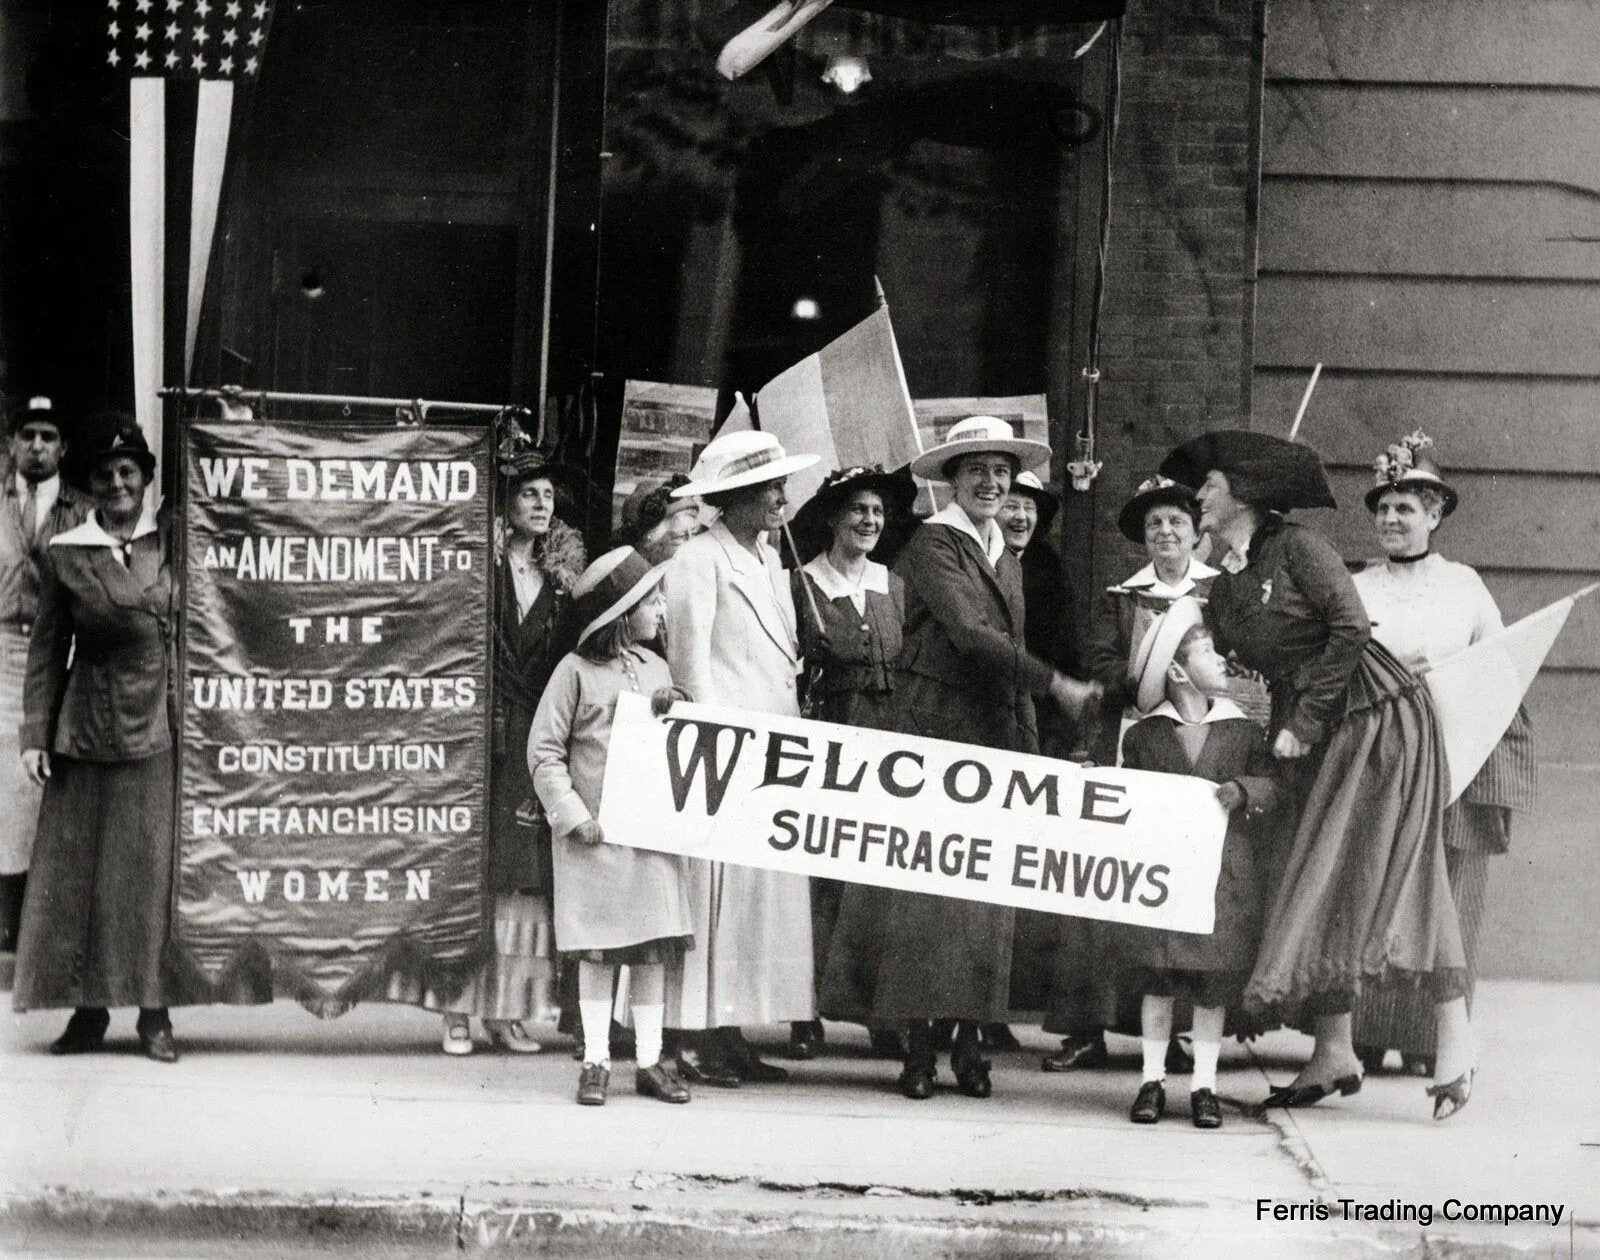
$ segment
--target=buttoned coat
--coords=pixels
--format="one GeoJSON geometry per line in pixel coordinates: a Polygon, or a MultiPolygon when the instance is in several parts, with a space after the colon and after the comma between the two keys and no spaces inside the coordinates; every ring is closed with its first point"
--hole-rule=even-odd
{"type": "Polygon", "coordinates": [[[41,794],[21,765],[18,735],[23,713],[23,689],[28,646],[38,606],[42,561],[50,538],[81,523],[89,504],[78,492],[62,482],[56,500],[35,532],[24,525],[14,466],[8,461],[0,469],[0,616],[0,777],[0,874],[11,874],[28,869],[41,794]]]}
{"type": "MultiPolygon", "coordinates": [[[[762,543],[759,557],[741,545],[721,521],[683,546],[670,563],[664,584],[667,606],[665,636],[673,683],[687,689],[695,701],[790,716],[797,715],[798,638],[790,583],[771,548],[762,543]]],[[[687,1029],[809,1019],[815,1014],[809,889],[806,877],[710,862],[690,861],[688,883],[696,948],[686,956],[681,977],[669,974],[666,1024],[687,1029]]]]}

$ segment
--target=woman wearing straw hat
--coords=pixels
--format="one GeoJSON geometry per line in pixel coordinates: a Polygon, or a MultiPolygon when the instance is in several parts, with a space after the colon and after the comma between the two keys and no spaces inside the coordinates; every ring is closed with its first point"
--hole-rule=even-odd
{"type": "MultiPolygon", "coordinates": [[[[1203,603],[1218,572],[1197,558],[1199,509],[1192,488],[1159,475],[1143,480],[1118,513],[1118,530],[1130,542],[1143,547],[1149,563],[1125,579],[1102,590],[1095,599],[1084,654],[1084,670],[1106,689],[1094,724],[1091,757],[1098,765],[1120,765],[1120,738],[1136,717],[1133,658],[1149,627],[1178,599],[1191,596],[1203,603]]],[[[1111,962],[1112,931],[1098,920],[1062,917],[1058,925],[1051,968],[1052,984],[1043,1029],[1062,1035],[1062,1048],[1041,1060],[1046,1073],[1103,1068],[1109,1059],[1104,1036],[1107,1026],[1131,1030],[1136,1022],[1133,1011],[1121,1012],[1111,962]]],[[[1174,1040],[1170,1053],[1171,1071],[1185,1069],[1186,1051],[1174,1040]]]]}
{"type": "Polygon", "coordinates": [[[657,636],[663,605],[659,589],[664,566],[653,565],[630,546],[608,551],[588,566],[573,589],[574,620],[580,627],[576,648],[556,666],[538,706],[527,745],[526,762],[553,829],[555,933],[564,957],[576,963],[583,1032],[583,1062],[577,1100],[582,1105],[604,1105],[609,1077],[608,1031],[617,967],[629,966],[629,996],[638,1037],[636,1088],[640,1094],[670,1103],[687,1103],[690,1096],[672,1061],[662,1056],[665,972],[678,967],[692,938],[684,858],[605,842],[597,818],[618,696],[627,691],[649,696],[658,712],[683,693],[674,688],[665,662],[644,644],[657,636]]]}
{"type": "MultiPolygon", "coordinates": [[[[788,715],[798,714],[797,676],[800,655],[791,585],[765,535],[785,524],[785,477],[818,461],[815,455],[789,455],[771,434],[746,430],[715,439],[702,454],[696,479],[672,492],[677,499],[698,495],[720,515],[710,529],[684,543],[667,568],[665,637],[673,679],[699,702],[788,715]]],[[[683,1031],[684,1074],[689,1080],[720,1085],[783,1080],[786,1072],[759,1059],[740,1032],[740,1024],[809,1021],[815,1017],[809,889],[805,877],[742,866],[697,861],[690,864],[689,890],[697,949],[687,957],[680,976],[668,986],[668,1027],[683,1031]]]]}
{"type": "Polygon", "coordinates": [[[1162,474],[1198,488],[1202,529],[1229,548],[1206,609],[1219,646],[1266,675],[1272,688],[1272,750],[1292,779],[1300,808],[1243,1002],[1255,1017],[1310,1015],[1316,1042],[1312,1057],[1293,1082],[1271,1093],[1268,1105],[1301,1106],[1361,1089],[1362,1067],[1351,1041],[1351,1012],[1364,980],[1399,973],[1427,986],[1441,1028],[1433,1116],[1443,1120],[1467,1103],[1475,1064],[1465,1000],[1465,955],[1447,881],[1441,828],[1447,772],[1437,720],[1427,689],[1371,637],[1369,617],[1339,556],[1320,536],[1284,518],[1292,508],[1334,506],[1319,457],[1305,446],[1248,430],[1210,432],[1175,449],[1161,465],[1162,474]]]}
{"type": "MultiPolygon", "coordinates": [[[[797,512],[793,532],[806,563],[792,575],[802,651],[807,665],[806,713],[820,720],[884,730],[894,730],[894,668],[901,649],[906,596],[903,580],[870,558],[893,515],[909,512],[917,487],[909,475],[888,473],[879,465],[844,468],[829,474],[816,494],[797,512]]],[[[819,988],[845,885],[837,880],[814,879],[811,886],[815,974],[819,988]]],[[[792,1027],[790,1056],[803,1059],[813,1057],[823,1036],[820,1020],[792,1027]]],[[[904,1053],[897,1030],[872,1028],[871,1041],[875,1054],[898,1058],[904,1053]]],[[[863,1010],[822,1008],[829,1018],[868,1023],[863,1010]]]]}
{"type": "MultiPolygon", "coordinates": [[[[914,474],[950,483],[954,500],[913,535],[895,564],[908,589],[905,640],[896,676],[895,711],[898,728],[907,733],[1014,751],[1037,751],[1033,695],[1046,695],[1067,710],[1079,708],[1094,693],[1092,687],[1072,681],[1026,650],[1023,640],[1025,610],[1020,567],[994,519],[1017,473],[1050,457],[1046,444],[1015,438],[1009,423],[993,417],[972,417],[953,426],[942,443],[913,461],[914,474]]],[[[990,1096],[989,1063],[980,1056],[979,1025],[1007,1018],[1013,918],[1010,908],[924,894],[892,892],[885,901],[852,887],[846,893],[824,983],[824,1005],[864,1007],[874,1024],[905,1023],[910,1048],[899,1086],[907,1098],[928,1099],[935,1088],[935,1053],[953,1023],[956,1037],[951,1063],[960,1089],[973,1098],[990,1096]]]]}
{"type": "MultiPolygon", "coordinates": [[[[1372,635],[1417,674],[1504,627],[1499,608],[1476,571],[1433,551],[1433,534],[1457,508],[1458,492],[1440,476],[1430,437],[1418,430],[1387,449],[1375,462],[1375,484],[1365,497],[1384,554],[1353,575],[1354,583],[1372,620],[1372,635]]],[[[1447,872],[1462,931],[1470,1004],[1487,886],[1489,857],[1508,850],[1512,812],[1532,809],[1536,774],[1526,711],[1522,711],[1471,784],[1445,812],[1443,826],[1447,872]]],[[[1353,1037],[1367,1070],[1381,1069],[1387,1048],[1399,1049],[1406,1071],[1425,1076],[1433,1073],[1436,1033],[1433,1006],[1412,986],[1379,984],[1366,987],[1355,1010],[1353,1037]]]]}

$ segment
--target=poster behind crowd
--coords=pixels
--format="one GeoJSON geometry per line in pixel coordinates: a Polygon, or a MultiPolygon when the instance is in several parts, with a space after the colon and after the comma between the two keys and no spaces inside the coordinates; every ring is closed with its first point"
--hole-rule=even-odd
{"type": "Polygon", "coordinates": [[[680,703],[658,720],[644,697],[624,692],[618,701],[598,819],[608,842],[816,877],[1198,934],[1213,930],[1214,896],[1227,820],[1211,782],[1187,776],[1079,764],[935,739],[716,706],[680,703]]]}
{"type": "Polygon", "coordinates": [[[641,481],[663,481],[674,473],[688,474],[695,460],[709,441],[714,426],[718,392],[715,388],[629,380],[625,386],[613,488],[612,530],[620,528],[623,505],[641,481]]]}
{"type": "Polygon", "coordinates": [[[471,959],[483,932],[481,869],[487,791],[490,436],[485,429],[196,421],[186,426],[182,542],[187,586],[182,622],[179,700],[183,732],[179,801],[178,937],[182,962],[213,1000],[259,999],[267,988],[334,1009],[400,974],[416,985],[449,988],[471,959]]]}

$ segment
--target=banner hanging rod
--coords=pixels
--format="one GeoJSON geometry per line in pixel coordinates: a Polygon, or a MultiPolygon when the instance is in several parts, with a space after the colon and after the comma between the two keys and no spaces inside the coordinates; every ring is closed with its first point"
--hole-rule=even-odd
{"type": "Polygon", "coordinates": [[[158,391],[163,398],[214,400],[226,406],[248,408],[272,402],[293,403],[341,407],[389,408],[412,413],[420,419],[435,409],[467,414],[530,414],[527,408],[516,404],[501,405],[421,399],[319,394],[249,389],[239,386],[200,388],[169,386],[158,391]]]}

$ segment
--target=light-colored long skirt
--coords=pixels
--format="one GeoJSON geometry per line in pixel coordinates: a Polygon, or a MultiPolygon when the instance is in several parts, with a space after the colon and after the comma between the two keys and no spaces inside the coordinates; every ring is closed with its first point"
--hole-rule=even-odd
{"type": "Polygon", "coordinates": [[[396,979],[385,995],[389,1001],[418,1005],[425,1009],[503,1021],[553,1022],[556,1009],[556,973],[549,904],[545,897],[534,894],[504,894],[494,897],[493,952],[487,956],[466,986],[456,995],[446,995],[430,990],[420,991],[396,979]]]}
{"type": "Polygon", "coordinates": [[[13,875],[28,870],[37,826],[41,792],[21,767],[18,730],[22,720],[22,695],[29,638],[10,628],[0,628],[0,875],[13,875]]]}

